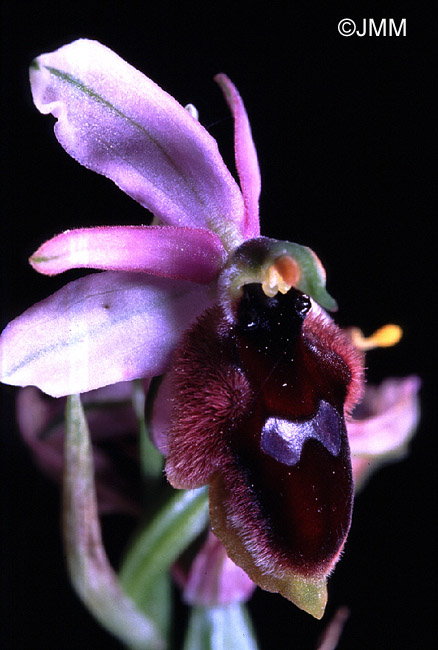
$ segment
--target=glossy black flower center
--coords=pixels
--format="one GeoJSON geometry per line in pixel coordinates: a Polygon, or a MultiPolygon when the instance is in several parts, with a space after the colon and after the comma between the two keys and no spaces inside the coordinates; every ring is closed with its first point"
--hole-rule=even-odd
{"type": "Polygon", "coordinates": [[[260,350],[268,350],[272,353],[279,351],[284,352],[291,344],[301,330],[303,320],[311,308],[311,301],[309,297],[296,289],[291,288],[287,294],[277,293],[276,297],[267,297],[259,283],[243,285],[243,295],[239,303],[237,311],[237,331],[241,334],[260,350]]]}

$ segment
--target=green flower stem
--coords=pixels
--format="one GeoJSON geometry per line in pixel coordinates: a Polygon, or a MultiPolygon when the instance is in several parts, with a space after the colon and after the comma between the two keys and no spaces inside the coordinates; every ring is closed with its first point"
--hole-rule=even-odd
{"type": "Polygon", "coordinates": [[[258,648],[253,629],[246,607],[243,603],[232,603],[228,605],[212,607],[205,607],[197,606],[192,609],[188,630],[183,648],[183,650],[257,650],[258,648]]]}
{"type": "Polygon", "coordinates": [[[119,574],[121,584],[125,590],[139,606],[145,607],[145,598],[161,574],[168,570],[171,565],[192,540],[201,533],[208,523],[208,488],[202,488],[197,490],[177,491],[168,502],[149,524],[140,532],[134,541],[125,558],[119,574]]]}
{"type": "Polygon", "coordinates": [[[74,394],[67,399],[63,496],[63,511],[64,539],[69,573],[74,588],[88,609],[106,629],[132,650],[163,650],[165,646],[154,623],[140,611],[132,600],[122,589],[115,573],[110,565],[103,546],[95,492],[92,453],[88,428],[79,396],[74,394]]]}

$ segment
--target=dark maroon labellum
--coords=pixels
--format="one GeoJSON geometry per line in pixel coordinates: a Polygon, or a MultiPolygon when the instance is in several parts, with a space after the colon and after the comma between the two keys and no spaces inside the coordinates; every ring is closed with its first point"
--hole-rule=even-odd
{"type": "MultiPolygon", "coordinates": [[[[184,336],[169,382],[172,388],[172,421],[167,440],[166,473],[174,487],[193,488],[210,483],[210,515],[213,532],[221,539],[230,557],[264,588],[279,592],[318,615],[322,615],[323,607],[305,604],[304,590],[322,580],[321,586],[343,547],[350,526],[353,492],[351,465],[344,415],[344,405],[350,398],[352,378],[360,378],[361,364],[348,340],[334,323],[304,294],[292,287],[287,293],[268,298],[259,283],[242,286],[242,296],[227,316],[219,305],[207,310],[184,336]]],[[[316,587],[317,599],[323,597],[316,587]]]]}
{"type": "Polygon", "coordinates": [[[350,374],[347,365],[338,357],[333,361],[332,351],[319,348],[303,334],[303,322],[311,308],[311,300],[295,288],[271,298],[264,294],[260,284],[252,284],[244,286],[244,293],[237,310],[237,320],[233,336],[237,363],[249,381],[254,398],[237,430],[230,431],[229,443],[236,460],[243,468],[248,486],[263,511],[263,518],[268,524],[269,534],[281,554],[286,556],[306,574],[324,566],[328,559],[332,560],[349,528],[352,503],[352,486],[348,444],[343,411],[350,374]]]}

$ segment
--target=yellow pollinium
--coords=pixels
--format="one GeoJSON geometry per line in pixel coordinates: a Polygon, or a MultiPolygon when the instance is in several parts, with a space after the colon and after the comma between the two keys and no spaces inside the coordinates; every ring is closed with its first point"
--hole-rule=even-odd
{"type": "Polygon", "coordinates": [[[288,255],[283,255],[276,259],[274,263],[267,268],[262,284],[262,288],[265,294],[269,297],[274,297],[278,292],[285,294],[289,291],[292,286],[296,286],[300,278],[301,271],[296,261],[288,255]]]}
{"type": "Polygon", "coordinates": [[[359,328],[351,328],[351,337],[353,345],[358,348],[365,351],[380,347],[390,347],[398,343],[402,337],[402,330],[400,326],[393,324],[388,324],[376,330],[370,337],[365,337],[359,328]]]}

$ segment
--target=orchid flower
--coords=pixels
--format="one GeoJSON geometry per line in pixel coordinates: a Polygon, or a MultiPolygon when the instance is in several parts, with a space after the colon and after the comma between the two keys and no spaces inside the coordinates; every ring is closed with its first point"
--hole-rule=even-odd
{"type": "MultiPolygon", "coordinates": [[[[34,102],[42,113],[56,116],[55,135],[67,152],[81,164],[107,177],[154,215],[154,225],[84,228],[61,233],[43,244],[29,260],[38,273],[53,275],[75,267],[101,270],[70,283],[11,322],[1,336],[1,381],[18,386],[34,386],[57,398],[137,379],[147,380],[164,375],[153,406],[151,420],[155,444],[166,456],[166,475],[173,487],[188,489],[209,485],[210,525],[215,536],[208,539],[203,556],[214,557],[219,574],[243,570],[259,587],[281,594],[318,618],[323,614],[327,597],[326,581],[342,551],[350,528],[354,487],[348,436],[369,455],[380,433],[362,421],[362,430],[351,416],[364,394],[363,353],[368,343],[339,328],[328,313],[338,307],[325,288],[325,270],[315,253],[307,246],[260,237],[258,206],[261,178],[245,105],[231,81],[223,73],[216,77],[234,117],[235,155],[240,187],[223,162],[215,141],[190,111],[101,43],[81,39],[35,59],[30,72],[34,102]]],[[[403,406],[410,417],[410,428],[396,425],[390,442],[383,436],[377,455],[406,442],[417,421],[415,402],[418,384],[412,381],[403,406]]],[[[186,588],[189,600],[210,588],[198,584],[199,571],[194,570],[186,588]]],[[[374,344],[389,345],[399,338],[392,330],[374,344]]],[[[252,585],[244,577],[241,592],[249,595],[252,585]]]]}

